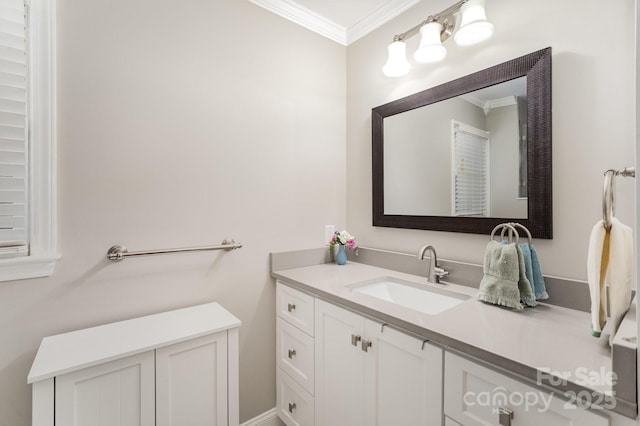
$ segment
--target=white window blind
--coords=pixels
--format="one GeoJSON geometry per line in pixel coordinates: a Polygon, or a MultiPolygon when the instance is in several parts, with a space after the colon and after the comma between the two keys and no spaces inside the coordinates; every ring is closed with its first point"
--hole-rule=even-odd
{"type": "Polygon", "coordinates": [[[0,258],[28,255],[27,204],[27,185],[28,127],[27,123],[28,113],[28,66],[27,53],[26,7],[23,0],[0,0],[0,258]]]}
{"type": "Polygon", "coordinates": [[[454,121],[452,134],[453,148],[453,216],[488,216],[489,212],[489,133],[454,121]]]}

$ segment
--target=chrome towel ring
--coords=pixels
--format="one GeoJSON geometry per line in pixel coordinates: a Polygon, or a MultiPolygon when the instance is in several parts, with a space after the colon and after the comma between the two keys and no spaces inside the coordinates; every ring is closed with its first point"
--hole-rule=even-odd
{"type": "Polygon", "coordinates": [[[519,242],[519,236],[518,232],[512,224],[508,223],[503,223],[498,225],[493,229],[491,233],[490,240],[493,240],[495,234],[497,230],[501,229],[506,230],[504,229],[509,229],[510,233],[509,234],[509,243],[513,242],[512,238],[514,234],[516,239],[515,242],[517,245],[519,242]]]}
{"type": "Polygon", "coordinates": [[[603,222],[605,229],[609,230],[611,228],[612,218],[614,216],[615,204],[615,176],[631,177],[635,177],[635,167],[627,167],[621,170],[609,169],[604,174],[605,177],[603,187],[603,202],[602,206],[603,210],[603,222]]]}
{"type": "MultiPolygon", "coordinates": [[[[517,222],[509,222],[508,225],[512,225],[511,226],[520,228],[526,232],[528,240],[528,245],[531,246],[532,244],[532,235],[528,229],[523,225],[517,222]]],[[[504,226],[501,233],[501,237],[504,238],[505,232],[508,228],[504,226]]]]}

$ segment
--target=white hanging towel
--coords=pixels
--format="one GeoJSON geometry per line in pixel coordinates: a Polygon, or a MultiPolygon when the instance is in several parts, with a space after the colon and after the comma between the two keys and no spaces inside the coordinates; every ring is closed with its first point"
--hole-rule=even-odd
{"type": "Polygon", "coordinates": [[[594,225],[590,238],[587,263],[587,273],[591,299],[591,325],[592,333],[595,337],[599,337],[606,322],[606,284],[608,280],[609,294],[610,344],[622,319],[630,305],[633,270],[633,234],[631,228],[623,224],[617,218],[612,218],[610,231],[605,229],[603,221],[599,221],[594,225]]]}

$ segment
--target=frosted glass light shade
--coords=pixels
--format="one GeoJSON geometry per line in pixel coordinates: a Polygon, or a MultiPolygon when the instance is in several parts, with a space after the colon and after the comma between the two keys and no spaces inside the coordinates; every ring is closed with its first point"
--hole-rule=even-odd
{"type": "Polygon", "coordinates": [[[420,63],[431,63],[440,61],[444,59],[447,53],[446,48],[442,45],[441,40],[442,25],[438,22],[433,21],[425,25],[420,29],[421,39],[419,47],[414,53],[414,59],[420,63]]]}
{"type": "Polygon", "coordinates": [[[407,74],[410,70],[411,66],[406,58],[406,43],[402,41],[395,41],[388,46],[388,59],[382,70],[387,77],[399,77],[407,74]]]}
{"type": "Polygon", "coordinates": [[[491,37],[494,31],[494,25],[487,21],[485,9],[485,0],[470,0],[461,7],[462,17],[460,27],[453,37],[458,45],[465,46],[476,44],[486,40],[491,37]]]}

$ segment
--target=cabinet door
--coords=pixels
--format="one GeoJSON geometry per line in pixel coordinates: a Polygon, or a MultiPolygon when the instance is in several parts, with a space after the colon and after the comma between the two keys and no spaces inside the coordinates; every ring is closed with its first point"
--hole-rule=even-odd
{"type": "Polygon", "coordinates": [[[601,426],[609,426],[609,419],[597,413],[579,408],[549,393],[530,386],[454,354],[446,353],[445,360],[445,414],[464,426],[494,426],[500,424],[509,424],[513,426],[574,426],[578,425],[601,426]],[[500,422],[500,409],[507,409],[513,412],[513,419],[500,422]]]}
{"type": "Polygon", "coordinates": [[[55,424],[69,426],[155,426],[154,355],[153,350],[144,353],[120,359],[59,376],[55,380],[55,424]]]}
{"type": "Polygon", "coordinates": [[[436,346],[388,327],[383,327],[378,323],[367,320],[365,326],[365,334],[372,344],[365,359],[366,367],[365,392],[367,396],[366,403],[366,424],[382,426],[433,426],[442,424],[442,394],[443,350],[436,346]]]}
{"type": "Polygon", "coordinates": [[[361,348],[364,329],[364,320],[361,316],[346,310],[316,299],[315,314],[316,357],[315,384],[315,426],[365,426],[364,415],[365,410],[364,399],[364,357],[365,353],[361,348]]]}
{"type": "Polygon", "coordinates": [[[227,331],[214,334],[165,347],[156,350],[156,410],[157,426],[203,426],[226,425],[228,421],[227,414],[227,331]]]}

